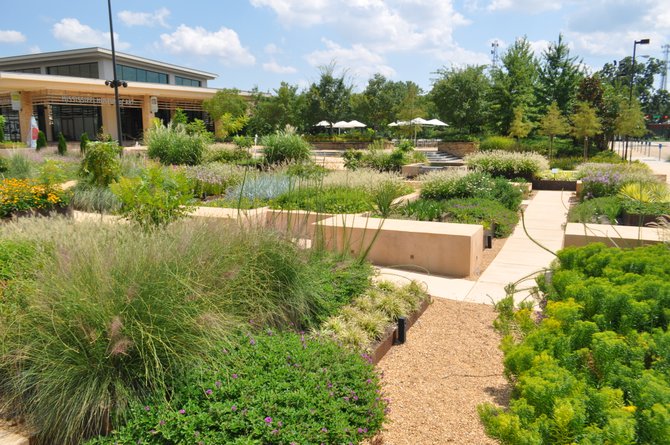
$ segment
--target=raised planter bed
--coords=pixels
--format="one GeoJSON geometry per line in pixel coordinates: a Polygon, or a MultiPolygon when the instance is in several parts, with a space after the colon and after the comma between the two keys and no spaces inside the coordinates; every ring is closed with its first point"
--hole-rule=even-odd
{"type": "MultiPolygon", "coordinates": [[[[397,324],[387,330],[382,340],[381,340],[372,347],[372,351],[370,355],[371,359],[374,364],[378,364],[380,360],[384,357],[395,343],[398,338],[399,333],[397,324]]],[[[405,333],[409,330],[426,310],[432,302],[432,298],[430,296],[424,300],[415,312],[406,317],[405,333]]]]}
{"type": "MultiPolygon", "coordinates": [[[[309,142],[316,150],[337,150],[344,151],[348,149],[363,150],[368,149],[368,146],[373,142],[369,141],[348,141],[338,142],[325,141],[321,142],[309,142]]],[[[394,146],[392,142],[388,141],[384,141],[384,149],[392,149],[394,146]]]]}
{"type": "Polygon", "coordinates": [[[649,223],[653,223],[657,222],[658,215],[641,214],[633,213],[629,213],[625,210],[623,210],[621,216],[621,224],[625,226],[634,226],[636,227],[641,226],[643,227],[648,225],[649,223]]]}
{"type": "Polygon", "coordinates": [[[532,184],[532,189],[535,190],[567,191],[577,191],[577,181],[569,180],[562,180],[540,179],[533,179],[532,184]]]}
{"type": "Polygon", "coordinates": [[[443,152],[461,158],[469,154],[479,151],[479,142],[465,141],[439,141],[437,147],[438,152],[443,152]]]}
{"type": "Polygon", "coordinates": [[[601,224],[593,224],[567,223],[564,235],[564,247],[575,246],[584,246],[591,243],[597,242],[601,242],[611,247],[635,247],[645,245],[660,243],[664,241],[662,234],[658,229],[649,227],[616,226],[601,224]]]}

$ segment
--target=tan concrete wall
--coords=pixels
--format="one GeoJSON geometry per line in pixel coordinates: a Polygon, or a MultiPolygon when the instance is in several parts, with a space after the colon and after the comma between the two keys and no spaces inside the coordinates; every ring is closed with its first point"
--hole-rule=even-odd
{"type": "Polygon", "coordinates": [[[19,121],[21,140],[26,145],[30,134],[30,121],[33,113],[33,109],[32,96],[30,92],[24,91],[21,94],[21,110],[19,113],[19,121]]]}
{"type": "Polygon", "coordinates": [[[464,157],[465,155],[479,151],[479,142],[455,142],[440,141],[438,144],[438,152],[444,152],[456,156],[460,157],[464,157]]]}
{"type": "Polygon", "coordinates": [[[404,177],[409,178],[413,178],[419,175],[420,174],[421,166],[425,165],[423,163],[412,163],[414,164],[409,164],[401,166],[401,173],[404,177]]]}
{"type": "Polygon", "coordinates": [[[315,226],[314,224],[325,219],[332,218],[333,214],[318,213],[299,210],[293,210],[289,211],[268,209],[265,214],[266,216],[266,225],[273,228],[278,231],[284,233],[289,233],[296,238],[306,238],[311,239],[314,234],[315,226]]]}
{"type": "Polygon", "coordinates": [[[206,207],[196,207],[194,211],[190,214],[191,217],[198,218],[231,220],[239,220],[241,224],[246,225],[256,226],[265,224],[266,218],[267,207],[245,210],[241,210],[230,208],[206,207]]]}
{"type": "Polygon", "coordinates": [[[578,247],[597,242],[601,242],[612,247],[616,246],[621,247],[636,247],[642,245],[656,244],[664,241],[664,236],[669,236],[656,228],[646,227],[618,226],[595,224],[567,223],[564,236],[564,247],[574,246],[578,247]]]}
{"type": "Polygon", "coordinates": [[[427,271],[432,274],[460,277],[472,275],[481,262],[483,250],[483,229],[481,225],[460,224],[372,218],[357,215],[340,215],[319,222],[311,245],[322,245],[327,249],[341,252],[346,249],[350,254],[359,255],[370,247],[367,259],[376,265],[389,266],[415,266],[419,270],[427,271]]]}
{"type": "Polygon", "coordinates": [[[113,104],[101,104],[102,125],[105,133],[112,135],[112,139],[115,140],[118,138],[117,121],[115,107],[113,104]]]}
{"type": "Polygon", "coordinates": [[[142,119],[143,131],[145,131],[151,127],[152,119],[156,116],[151,111],[151,104],[149,95],[144,95],[142,103],[142,119]]]}

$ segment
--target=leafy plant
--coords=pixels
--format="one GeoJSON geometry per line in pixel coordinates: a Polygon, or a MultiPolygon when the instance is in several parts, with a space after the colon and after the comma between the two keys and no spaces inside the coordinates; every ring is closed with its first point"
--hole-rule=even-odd
{"type": "Polygon", "coordinates": [[[638,163],[623,164],[585,163],[578,167],[577,177],[581,179],[583,184],[582,192],[580,198],[590,198],[616,195],[623,186],[629,183],[651,183],[658,182],[647,165],[638,163]]]}
{"type": "Polygon", "coordinates": [[[80,152],[83,156],[86,152],[88,143],[90,143],[90,139],[87,133],[85,132],[81,134],[80,141],[80,152]]]}
{"type": "Polygon", "coordinates": [[[58,140],[57,151],[59,155],[64,156],[66,155],[67,151],[67,143],[65,138],[62,132],[59,132],[58,136],[58,140]]]}
{"type": "Polygon", "coordinates": [[[246,150],[252,148],[254,141],[253,137],[247,136],[234,136],[233,138],[233,142],[238,149],[242,149],[246,150]]]}
{"type": "Polygon", "coordinates": [[[494,177],[501,176],[511,180],[518,177],[522,177],[528,180],[532,180],[538,173],[549,168],[548,161],[542,156],[535,153],[518,153],[503,151],[492,151],[488,152],[479,152],[465,156],[465,161],[469,168],[478,171],[488,173],[494,177]]]}
{"type": "Polygon", "coordinates": [[[350,148],[343,153],[344,165],[345,168],[351,170],[356,170],[362,166],[362,161],[365,154],[361,151],[350,148]]]}
{"type": "Polygon", "coordinates": [[[120,162],[119,158],[121,149],[116,142],[88,142],[86,151],[80,165],[79,175],[88,183],[96,186],[105,187],[117,180],[120,174],[120,162]]]}
{"type": "Polygon", "coordinates": [[[517,212],[510,210],[497,201],[479,198],[470,198],[468,199],[455,199],[446,201],[444,205],[444,216],[448,222],[471,224],[481,224],[486,228],[493,229],[493,235],[497,238],[503,238],[511,235],[519,220],[517,212]]]}
{"type": "Polygon", "coordinates": [[[357,213],[372,210],[371,197],[363,188],[353,188],[338,186],[332,186],[328,187],[299,187],[280,195],[271,201],[270,207],[287,210],[303,210],[321,213],[357,213]]]}
{"type": "Polygon", "coordinates": [[[158,166],[150,166],[139,177],[131,178],[121,177],[119,181],[111,185],[111,189],[122,203],[121,214],[146,230],[163,228],[169,224],[186,216],[191,209],[189,206],[192,201],[191,186],[183,173],[158,166]]]}
{"type": "Polygon", "coordinates": [[[504,136],[489,136],[481,141],[479,147],[481,152],[498,151],[512,151],[515,147],[515,141],[513,138],[504,136]]]}
{"type": "Polygon", "coordinates": [[[222,148],[215,146],[213,146],[205,150],[203,161],[206,163],[220,162],[227,163],[236,163],[238,164],[253,158],[247,150],[237,148],[233,149],[227,148],[222,148]]]}
{"type": "Polygon", "coordinates": [[[121,203],[118,197],[107,187],[93,185],[82,183],[78,183],[72,190],[71,204],[74,209],[86,212],[103,213],[113,214],[118,213],[121,207],[121,203]]]}
{"type": "Polygon", "coordinates": [[[56,161],[47,159],[39,167],[39,171],[38,178],[41,184],[48,186],[57,186],[66,181],[67,177],[65,170],[65,166],[66,164],[60,161],[56,161]]]}
{"type": "Polygon", "coordinates": [[[568,215],[568,222],[607,224],[616,224],[617,220],[621,213],[622,207],[621,199],[615,196],[605,197],[589,199],[577,204],[570,208],[568,215]]]}
{"type": "Polygon", "coordinates": [[[0,113],[0,143],[4,142],[5,138],[5,128],[6,118],[2,115],[0,113]]]}
{"type": "Polygon", "coordinates": [[[299,443],[356,443],[373,436],[381,429],[386,402],[379,397],[380,384],[372,366],[357,355],[343,350],[330,341],[307,339],[299,334],[260,332],[239,339],[239,346],[224,353],[219,352],[216,366],[191,375],[178,389],[169,404],[160,400],[136,406],[127,425],[108,438],[89,442],[91,444],[134,443],[178,444],[199,441],[206,443],[253,443],[276,444],[299,443]]]}
{"type": "Polygon", "coordinates": [[[619,196],[625,199],[646,203],[657,202],[670,202],[670,190],[668,187],[667,183],[648,183],[650,182],[634,183],[631,182],[623,185],[619,192],[619,196]]]}
{"type": "Polygon", "coordinates": [[[493,178],[487,173],[474,172],[464,175],[449,172],[429,174],[425,177],[421,191],[421,198],[436,200],[444,200],[458,198],[480,198],[498,201],[508,209],[516,211],[522,200],[522,193],[520,189],[502,178],[493,178]]]}
{"type": "Polygon", "coordinates": [[[184,168],[184,173],[187,179],[191,181],[193,193],[196,197],[203,198],[214,195],[224,195],[229,188],[236,186],[242,182],[244,175],[244,168],[228,164],[220,163],[209,163],[184,168]]]}
{"type": "Polygon", "coordinates": [[[200,134],[189,134],[183,125],[174,125],[170,124],[166,127],[162,122],[148,129],[145,133],[145,142],[148,147],[147,153],[151,158],[158,159],[163,165],[196,165],[201,163],[207,139],[200,134]]]}
{"type": "Polygon", "coordinates": [[[59,208],[66,207],[69,201],[69,195],[58,186],[51,186],[42,184],[37,181],[29,179],[22,179],[11,178],[0,181],[0,218],[10,216],[16,213],[29,211],[33,210],[37,211],[46,212],[59,208]]]}
{"type": "Polygon", "coordinates": [[[7,171],[6,169],[5,177],[9,178],[24,179],[30,178],[34,176],[34,170],[33,165],[29,159],[20,153],[16,153],[9,157],[7,161],[7,171]]]}

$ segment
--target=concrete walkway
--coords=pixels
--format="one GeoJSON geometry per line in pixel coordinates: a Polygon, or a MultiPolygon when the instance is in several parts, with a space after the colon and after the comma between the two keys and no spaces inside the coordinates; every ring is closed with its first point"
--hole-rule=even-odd
{"type": "MultiPolygon", "coordinates": [[[[477,281],[441,277],[407,272],[386,268],[381,268],[381,277],[400,282],[406,279],[413,279],[425,283],[431,295],[455,300],[491,304],[505,297],[505,287],[510,283],[520,281],[516,290],[531,288],[535,285],[534,276],[549,266],[556,256],[531,241],[524,231],[520,222],[501,250],[477,281]]],[[[560,250],[563,244],[563,225],[566,221],[568,202],[571,192],[547,191],[538,191],[535,197],[530,200],[524,213],[525,225],[529,234],[542,245],[553,252],[560,250]]],[[[518,302],[528,296],[529,291],[521,291],[514,295],[518,302]]]]}

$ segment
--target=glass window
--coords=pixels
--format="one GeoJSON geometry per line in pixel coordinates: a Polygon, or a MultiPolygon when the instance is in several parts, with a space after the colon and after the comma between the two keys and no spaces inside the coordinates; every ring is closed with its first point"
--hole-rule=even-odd
{"type": "Polygon", "coordinates": [[[69,76],[91,78],[98,78],[98,65],[96,61],[91,63],[87,63],[66,65],[52,66],[47,68],[47,73],[53,75],[69,76]]]}
{"type": "Polygon", "coordinates": [[[168,83],[168,78],[167,74],[148,70],[121,65],[117,65],[117,73],[121,80],[156,83],[168,83]]]}
{"type": "Polygon", "coordinates": [[[175,78],[175,84],[178,85],[188,86],[199,87],[201,86],[201,82],[198,80],[183,77],[177,76],[175,78]]]}

